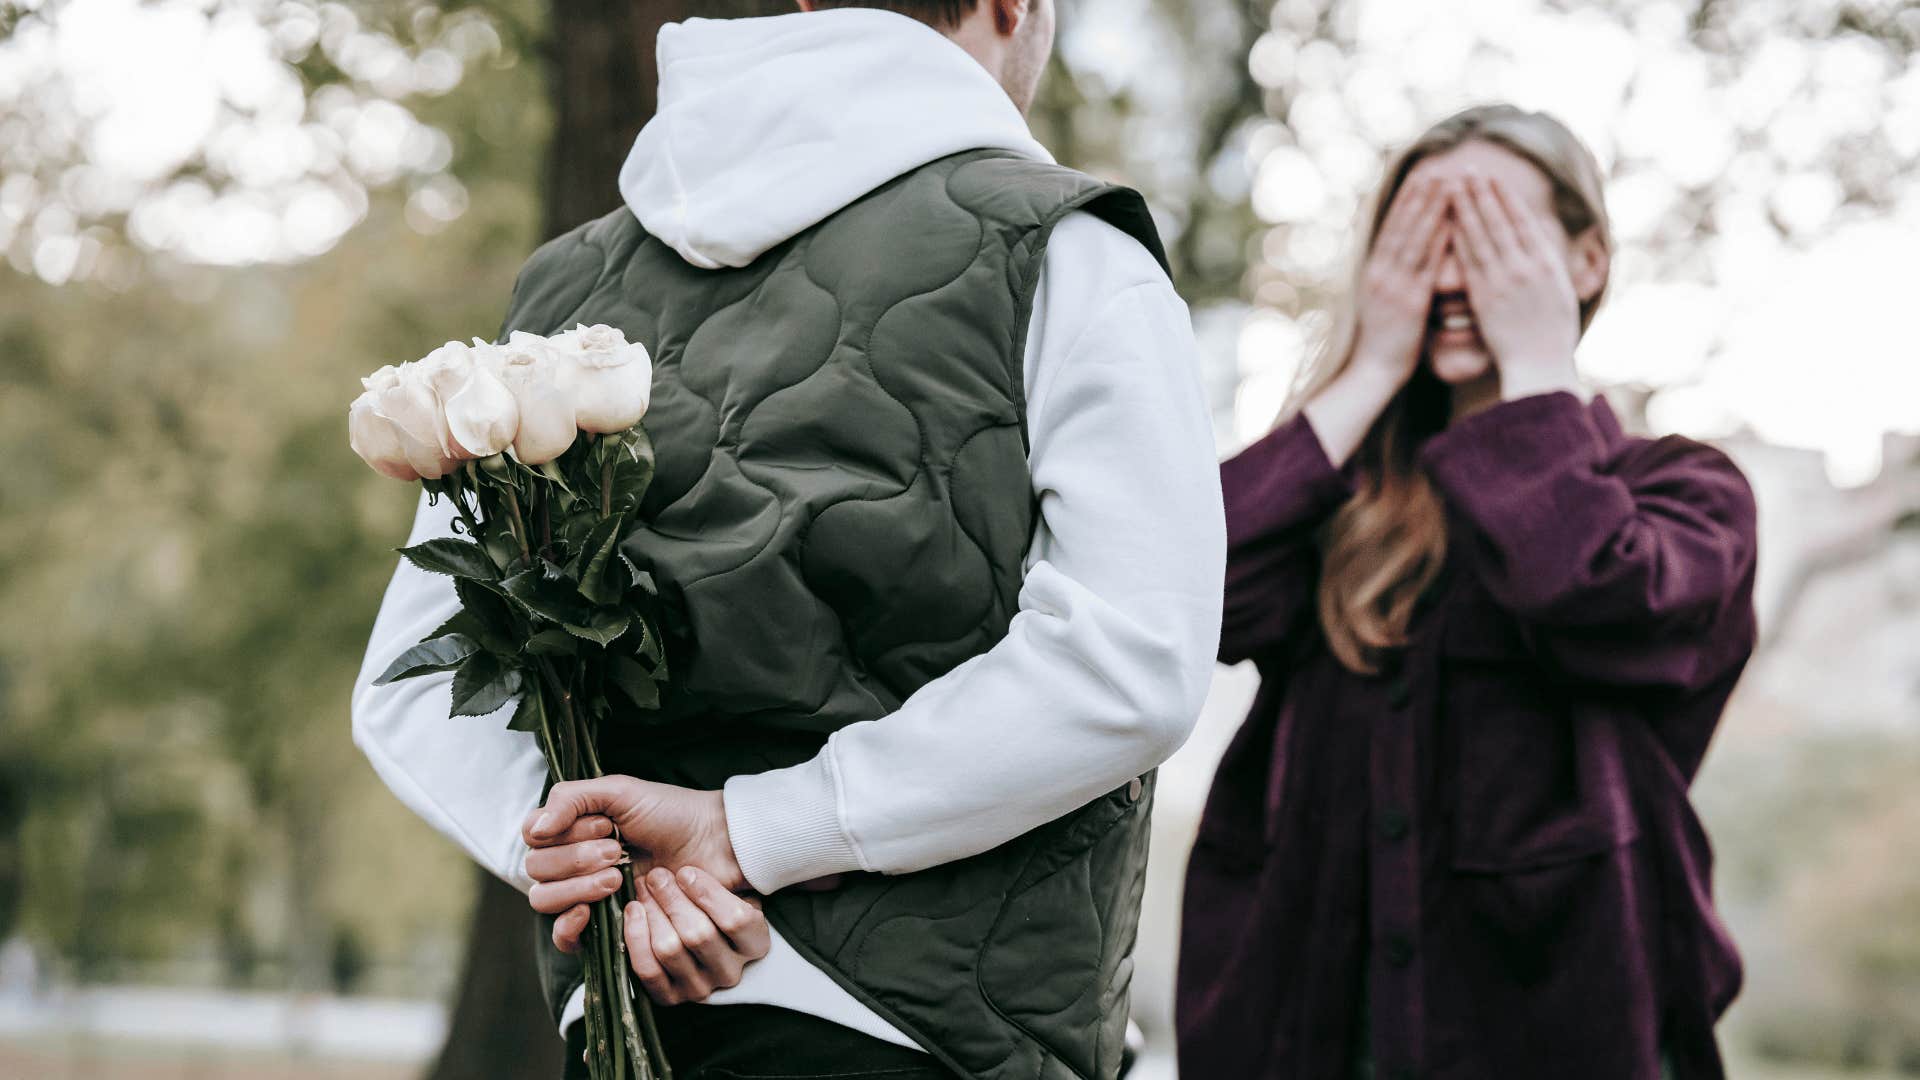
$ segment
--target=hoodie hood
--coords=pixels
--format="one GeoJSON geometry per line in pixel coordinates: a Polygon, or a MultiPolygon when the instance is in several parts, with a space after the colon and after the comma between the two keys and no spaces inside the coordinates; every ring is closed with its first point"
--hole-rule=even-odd
{"type": "Polygon", "coordinates": [[[966,150],[992,148],[1051,163],[1005,90],[970,55],[936,30],[910,17],[878,9],[847,8],[740,20],[693,19],[663,27],[658,37],[659,108],[641,131],[619,175],[621,194],[644,228],[698,268],[740,267],[887,181],[935,159],[966,150]]]}

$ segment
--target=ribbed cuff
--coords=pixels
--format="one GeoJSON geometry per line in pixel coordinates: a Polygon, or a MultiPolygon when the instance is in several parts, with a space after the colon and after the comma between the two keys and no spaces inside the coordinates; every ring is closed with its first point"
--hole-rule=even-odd
{"type": "Polygon", "coordinates": [[[788,886],[831,874],[862,870],[861,858],[840,823],[837,788],[830,750],[800,765],[758,774],[734,776],[724,784],[723,799],[732,846],[745,879],[759,893],[770,894],[788,886]]]}
{"type": "Polygon", "coordinates": [[[584,983],[576,988],[563,1007],[558,1024],[560,1035],[564,1041],[571,1025],[584,1020],[584,983]]]}

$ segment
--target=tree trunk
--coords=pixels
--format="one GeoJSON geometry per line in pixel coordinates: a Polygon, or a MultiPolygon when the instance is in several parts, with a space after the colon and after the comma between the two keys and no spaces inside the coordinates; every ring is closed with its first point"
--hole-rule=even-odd
{"type": "Polygon", "coordinates": [[[636,134],[657,108],[656,38],[662,25],[692,17],[727,18],[782,14],[797,10],[792,0],[549,0],[550,27],[548,80],[555,127],[547,161],[543,224],[544,236],[552,237],[610,211],[620,203],[617,175],[636,134]]]}
{"type": "Polygon", "coordinates": [[[524,896],[483,869],[476,866],[476,898],[469,931],[463,977],[440,1055],[425,1080],[516,1080],[561,1076],[564,1047],[543,1002],[533,956],[527,945],[534,937],[529,928],[533,917],[524,896]]]}
{"type": "MultiPolygon", "coordinates": [[[[790,0],[549,0],[546,56],[553,129],[544,178],[542,237],[555,236],[619,206],[618,173],[636,133],[657,108],[655,42],[661,25],[695,16],[723,18],[789,13],[796,8],[790,0]]],[[[426,1080],[512,1080],[560,1076],[564,1049],[541,997],[533,956],[527,948],[533,916],[520,893],[477,868],[477,890],[459,990],[442,1051],[426,1080]]]]}

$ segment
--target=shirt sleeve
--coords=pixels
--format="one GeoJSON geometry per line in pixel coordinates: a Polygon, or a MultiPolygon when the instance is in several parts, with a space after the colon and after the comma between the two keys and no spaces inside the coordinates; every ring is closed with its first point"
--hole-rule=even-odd
{"type": "Polygon", "coordinates": [[[1445,498],[1468,522],[1481,550],[1476,563],[1491,595],[1523,624],[1541,657],[1575,677],[1615,684],[1682,689],[1699,687],[1745,659],[1753,645],[1752,593],[1757,520],[1751,490],[1738,468],[1719,450],[1678,436],[1649,442],[1610,439],[1583,403],[1565,391],[1505,401],[1468,417],[1428,440],[1421,461],[1445,498]]]}
{"type": "MultiPolygon", "coordinates": [[[[507,729],[515,701],[484,717],[450,717],[452,673],[436,673],[376,686],[372,683],[392,661],[461,609],[451,578],[423,571],[402,559],[384,595],[352,697],[352,737],[375,771],[400,801],[490,872],[525,893],[533,884],[523,868],[528,851],[519,828],[528,813],[542,801],[547,767],[533,735],[507,729]]],[[[423,493],[408,545],[452,535],[455,512],[449,498],[431,506],[423,493]]]]}
{"type": "Polygon", "coordinates": [[[974,855],[1069,812],[1163,762],[1186,739],[1204,701],[1218,644],[1225,537],[1218,468],[1188,314],[1163,273],[1136,241],[1090,215],[1074,214],[1059,223],[1045,257],[1027,352],[1029,464],[1041,511],[1016,614],[1003,641],[911,694],[894,714],[837,731],[819,756],[796,767],[730,779],[724,797],[733,845],[747,879],[762,892],[845,870],[905,873],[974,855]]]}
{"type": "Polygon", "coordinates": [[[1353,494],[1350,480],[1334,467],[1305,413],[1296,414],[1220,466],[1225,511],[1227,546],[1224,605],[1219,660],[1234,664],[1286,641],[1299,630],[1312,607],[1318,557],[1313,541],[1319,526],[1353,494]]]}

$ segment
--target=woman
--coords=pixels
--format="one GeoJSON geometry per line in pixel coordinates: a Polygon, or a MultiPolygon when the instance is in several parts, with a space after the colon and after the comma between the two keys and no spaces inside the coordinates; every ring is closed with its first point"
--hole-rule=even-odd
{"type": "Polygon", "coordinates": [[[1371,216],[1350,310],[1274,431],[1222,466],[1230,540],[1221,661],[1254,660],[1262,690],[1219,767],[1188,872],[1178,1007],[1182,1074],[1193,1077],[1701,1078],[1723,1075],[1711,1027],[1738,987],[1739,963],[1708,899],[1709,851],[1686,792],[1753,641],[1754,504],[1742,475],[1720,452],[1683,438],[1635,439],[1575,379],[1574,348],[1604,294],[1611,251],[1598,170],[1589,152],[1556,120],[1503,105],[1471,109],[1433,127],[1393,163],[1371,216]]]}

